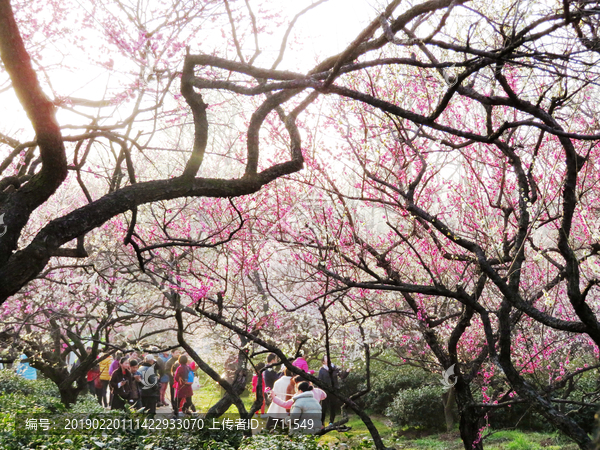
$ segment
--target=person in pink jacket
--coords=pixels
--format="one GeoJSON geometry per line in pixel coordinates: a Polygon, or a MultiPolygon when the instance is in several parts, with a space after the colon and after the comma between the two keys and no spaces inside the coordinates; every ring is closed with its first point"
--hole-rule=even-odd
{"type": "Polygon", "coordinates": [[[188,363],[188,359],[186,355],[181,355],[178,360],[179,366],[174,375],[174,381],[176,382],[175,393],[177,400],[175,404],[176,408],[173,416],[178,417],[180,401],[184,398],[183,410],[184,414],[192,405],[192,397],[193,395],[192,384],[189,380],[189,375],[190,369],[187,364],[188,363]]]}
{"type": "Polygon", "coordinates": [[[316,372],[313,370],[309,370],[308,364],[306,360],[304,358],[303,352],[299,350],[298,354],[299,356],[293,361],[292,365],[308,373],[313,374],[316,372]]]}
{"type": "Polygon", "coordinates": [[[303,354],[302,352],[299,352],[299,356],[295,359],[292,365],[304,371],[304,372],[308,372],[309,370],[307,361],[304,359],[303,354]]]}

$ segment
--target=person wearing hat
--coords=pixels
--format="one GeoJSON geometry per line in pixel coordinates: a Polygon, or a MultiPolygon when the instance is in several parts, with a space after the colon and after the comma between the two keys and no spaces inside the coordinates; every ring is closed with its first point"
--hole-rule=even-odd
{"type": "Polygon", "coordinates": [[[156,414],[156,409],[160,396],[161,388],[161,384],[160,380],[162,373],[152,353],[145,356],[145,361],[140,366],[139,372],[141,377],[140,382],[142,386],[141,393],[141,400],[144,412],[148,412],[152,416],[156,414]]]}

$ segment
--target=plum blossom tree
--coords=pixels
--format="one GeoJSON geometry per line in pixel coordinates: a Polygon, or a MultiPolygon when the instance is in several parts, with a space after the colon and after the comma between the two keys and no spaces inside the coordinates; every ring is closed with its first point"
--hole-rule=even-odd
{"type": "MultiPolygon", "coordinates": [[[[427,343],[444,368],[456,363],[460,370],[456,390],[461,416],[461,433],[466,448],[482,448],[481,439],[469,410],[484,411],[519,400],[533,404],[540,413],[584,448],[594,448],[586,432],[556,405],[570,400],[553,397],[566,379],[597,367],[597,258],[598,246],[596,196],[598,146],[594,115],[588,101],[595,96],[594,73],[582,78],[593,55],[576,25],[580,19],[593,20],[597,10],[583,9],[526,19],[516,1],[514,16],[486,38],[486,43],[499,42],[489,66],[484,68],[487,51],[473,48],[472,34],[465,45],[434,39],[418,38],[415,30],[403,29],[406,38],[387,37],[398,45],[415,48],[435,68],[442,56],[466,67],[455,73],[438,65],[440,77],[406,68],[404,73],[384,66],[352,75],[345,86],[328,90],[366,104],[352,109],[353,102],[341,101],[330,120],[346,141],[348,160],[346,176],[324,175],[328,182],[325,188],[337,196],[339,213],[315,217],[315,230],[293,239],[315,250],[305,261],[337,281],[331,290],[351,289],[397,292],[421,327],[427,343]],[[487,359],[501,370],[509,388],[500,397],[480,406],[474,402],[468,385],[487,359]],[[561,373],[548,383],[525,375],[547,370],[539,365],[566,344],[570,347],[588,348],[589,365],[560,363],[561,373]],[[572,44],[565,57],[573,63],[568,70],[555,60],[550,70],[546,64],[553,59],[541,43],[542,35],[558,45],[562,37],[572,44]],[[373,209],[384,217],[381,223],[367,220],[373,209]],[[419,112],[408,111],[403,105],[412,103],[419,112]],[[523,343],[536,342],[534,351],[523,343]]],[[[404,66],[422,66],[415,53],[404,66]]],[[[495,21],[479,12],[490,24],[495,21]]]]}
{"type": "MultiPolygon", "coordinates": [[[[466,448],[483,448],[476,419],[495,402],[527,401],[585,450],[593,447],[587,433],[560,409],[551,394],[565,381],[590,368],[569,365],[545,386],[526,377],[527,370],[539,370],[538,352],[523,343],[535,343],[551,357],[561,339],[596,350],[600,342],[600,324],[597,318],[598,257],[597,198],[598,167],[596,34],[599,11],[592,2],[507,1],[477,6],[466,0],[429,0],[405,4],[397,0],[387,3],[342,52],[324,59],[310,70],[278,70],[286,45],[272,64],[259,65],[259,36],[266,9],[250,9],[250,2],[192,2],[185,13],[204,24],[191,29],[202,32],[209,16],[232,33],[225,51],[182,52],[188,36],[178,11],[152,29],[140,10],[116,3],[127,19],[121,30],[113,10],[97,6],[109,43],[138,66],[135,81],[114,99],[120,105],[133,95],[135,107],[123,120],[105,125],[103,114],[87,117],[82,135],[66,136],[55,117],[55,103],[44,95],[8,0],[0,0],[0,48],[3,64],[37,137],[30,144],[5,136],[1,142],[12,148],[2,165],[0,212],[7,232],[0,238],[0,301],[4,301],[39,276],[52,258],[86,258],[86,242],[97,228],[116,220],[142,268],[162,275],[177,314],[194,312],[275,354],[296,373],[284,351],[254,331],[273,303],[281,300],[256,262],[262,257],[250,235],[243,246],[232,238],[247,226],[244,211],[231,198],[255,194],[299,172],[306,161],[330,199],[313,208],[315,223],[293,233],[286,227],[278,239],[294,244],[288,254],[305,264],[289,275],[308,282],[282,310],[304,309],[318,315],[327,341],[330,313],[342,318],[345,309],[367,345],[363,324],[377,315],[398,316],[418,329],[443,368],[458,364],[457,400],[461,409],[461,434],[466,448]],[[266,308],[263,312],[240,290],[228,298],[196,272],[190,279],[167,268],[175,261],[188,261],[182,252],[172,258],[161,250],[167,247],[202,248],[226,244],[240,271],[253,284],[252,298],[266,308]],[[182,122],[167,113],[170,108],[191,111],[194,130],[190,151],[161,165],[152,164],[167,141],[159,132],[182,122]],[[209,135],[209,96],[231,108],[233,98],[248,107],[247,119],[239,135],[209,135]],[[189,228],[174,225],[175,211],[189,197],[211,198],[213,207],[226,212],[223,224],[189,222],[189,228]],[[477,406],[469,384],[478,373],[501,369],[508,390],[477,406]],[[325,126],[342,140],[311,138],[312,149],[302,145],[311,121],[299,122],[318,100],[330,118],[325,126]],[[84,195],[76,207],[52,208],[51,202],[66,192],[69,170],[84,195]],[[105,155],[112,161],[100,173],[91,168],[105,155]],[[164,61],[177,55],[184,61],[180,72],[164,61]],[[181,305],[181,295],[188,295],[195,302],[188,312],[181,305]],[[104,178],[98,189],[85,171],[104,178]],[[180,94],[171,96],[171,87],[180,77],[180,94]],[[382,216],[366,227],[368,214],[382,216]],[[162,223],[144,227],[153,215],[162,223]],[[254,41],[249,55],[243,42],[254,41]],[[551,329],[540,341],[534,336],[551,329]],[[153,125],[136,127],[144,119],[153,125]]],[[[286,194],[272,201],[274,220],[257,220],[251,229],[266,236],[289,219],[295,192],[288,184],[286,194]]],[[[368,424],[378,449],[385,448],[376,430],[351,399],[344,399],[368,424]]],[[[67,108],[107,105],[67,98],[67,108]]],[[[207,265],[219,283],[228,278],[207,265]]]]}
{"type": "MultiPolygon", "coordinates": [[[[142,245],[135,236],[138,205],[186,197],[224,198],[250,194],[278,177],[301,170],[303,162],[295,119],[308,102],[286,118],[286,125],[291,135],[292,147],[281,149],[279,161],[259,167],[259,143],[249,139],[247,156],[241,156],[241,174],[232,178],[215,178],[199,175],[208,143],[208,106],[203,99],[194,70],[203,65],[202,56],[184,55],[183,48],[190,38],[201,39],[199,30],[209,35],[212,30],[204,21],[224,16],[214,10],[220,2],[191,2],[185,11],[160,3],[152,6],[152,17],[148,17],[145,4],[122,2],[94,6],[94,11],[84,11],[85,26],[100,25],[101,49],[116,49],[108,62],[101,63],[108,71],[115,68],[115,60],[128,63],[139,71],[124,74],[135,80],[111,97],[95,101],[66,96],[50,100],[43,90],[27,48],[33,41],[24,42],[11,4],[7,1],[2,4],[1,56],[9,82],[29,117],[36,139],[28,143],[3,134],[2,142],[9,151],[2,164],[2,196],[0,210],[3,220],[4,233],[0,240],[0,296],[3,302],[36,277],[52,258],[86,258],[85,235],[113,218],[130,211],[125,243],[139,249],[142,245]],[[185,121],[181,112],[190,107],[194,130],[190,152],[183,158],[184,150],[176,146],[162,164],[152,164],[163,145],[164,131],[185,121]],[[78,124],[61,127],[56,118],[56,105],[78,116],[78,124]],[[180,78],[180,94],[172,94],[170,88],[176,78],[180,78]],[[82,134],[66,136],[65,129],[84,129],[82,134]],[[185,61],[181,72],[176,66],[183,57],[185,61]],[[78,243],[75,247],[63,247],[71,241],[78,243]],[[96,114],[87,112],[84,108],[96,108],[96,114]],[[81,195],[75,195],[74,186],[79,186],[81,195]],[[128,101],[133,101],[133,107],[126,108],[128,101]],[[52,204],[62,212],[53,211],[52,204]]],[[[281,95],[267,101],[257,116],[282,105],[288,99],[281,95]]],[[[249,127],[249,134],[257,137],[264,119],[257,119],[249,127]]],[[[224,154],[222,160],[228,161],[239,156],[224,154]]],[[[208,174],[213,161],[203,165],[208,174]]],[[[219,145],[216,137],[210,144],[219,145]]]]}
{"type": "Polygon", "coordinates": [[[159,302],[140,300],[148,297],[148,289],[141,283],[130,283],[109,265],[104,271],[94,272],[90,265],[88,274],[79,269],[62,273],[52,272],[31,283],[27,293],[15,295],[2,305],[1,313],[3,328],[0,333],[0,346],[14,355],[25,354],[32,366],[57,385],[63,403],[68,407],[76,402],[79,394],[86,388],[86,373],[99,362],[99,354],[103,359],[118,350],[125,351],[149,346],[147,342],[157,343],[156,335],[169,333],[169,323],[164,321],[170,316],[169,309],[159,302]],[[71,353],[75,354],[79,363],[71,368],[68,361],[71,353]],[[86,352],[86,347],[91,347],[91,352],[86,352]]]}
{"type": "MultiPolygon", "coordinates": [[[[577,423],[555,406],[561,399],[546,398],[562,383],[557,378],[547,386],[536,385],[524,376],[537,357],[521,345],[546,327],[556,331],[542,346],[550,354],[564,338],[573,346],[583,343],[597,349],[599,342],[597,313],[597,255],[596,198],[598,135],[594,133],[597,119],[590,102],[595,100],[594,37],[585,35],[583,24],[593,28],[598,12],[590,3],[564,4],[558,11],[541,4],[514,2],[506,15],[503,11],[463,9],[459,3],[426,2],[391,20],[389,9],[341,55],[320,64],[309,78],[299,78],[286,85],[278,71],[264,72],[228,61],[206,58],[213,65],[271,81],[273,86],[261,81],[251,87],[204,79],[198,83],[254,96],[276,88],[276,96],[306,85],[319,93],[334,94],[342,98],[331,119],[345,139],[350,169],[358,174],[340,187],[328,186],[338,198],[378,205],[386,215],[387,233],[378,238],[357,225],[352,207],[341,208],[346,216],[330,229],[331,240],[307,232],[302,243],[316,251],[306,261],[339,284],[331,287],[398,291],[422,326],[434,353],[438,333],[431,328],[455,322],[441,337],[448,345],[436,355],[444,367],[457,362],[459,345],[475,346],[480,356],[461,363],[457,388],[464,420],[469,409],[490,407],[475,404],[465,383],[476,374],[486,358],[502,371],[510,390],[498,402],[508,402],[513,391],[584,448],[593,448],[588,435],[577,423]],[[471,27],[453,28],[448,18],[462,10],[476,21],[471,27]],[[373,49],[382,53],[369,62],[360,58],[373,49]],[[429,13],[448,6],[436,15],[420,16],[430,6],[429,13]],[[431,307],[445,314],[433,316],[426,310],[431,307]],[[434,17],[436,21],[430,28],[422,26],[434,17]],[[381,36],[370,39],[381,28],[381,36]]],[[[483,445],[471,420],[461,428],[466,448],[483,445]]],[[[571,365],[568,378],[592,369],[571,365]]],[[[340,147],[332,155],[339,159],[340,147]]]]}

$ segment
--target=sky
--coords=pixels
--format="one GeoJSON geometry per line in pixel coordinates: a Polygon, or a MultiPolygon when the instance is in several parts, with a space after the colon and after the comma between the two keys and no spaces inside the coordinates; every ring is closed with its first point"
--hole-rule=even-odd
{"type": "MultiPolygon", "coordinates": [[[[39,77],[46,86],[45,91],[53,98],[45,80],[49,80],[54,91],[60,96],[70,96],[97,100],[110,95],[106,87],[122,77],[133,79],[131,75],[125,75],[126,70],[120,70],[126,63],[116,55],[108,53],[99,44],[97,31],[86,35],[77,36],[79,48],[68,38],[57,38],[48,43],[39,60],[33,62],[41,67],[54,67],[45,74],[39,73],[39,77]],[[90,59],[96,61],[115,60],[114,71],[109,71],[95,63],[90,63],[90,59]]],[[[280,69],[303,69],[307,71],[324,58],[341,52],[383,7],[377,5],[382,0],[329,0],[310,11],[299,19],[290,38],[291,46],[286,53],[280,69]]],[[[13,93],[9,91],[1,94],[0,115],[0,132],[14,134],[25,128],[31,134],[31,128],[13,93]]],[[[261,54],[254,65],[270,68],[278,53],[282,35],[288,24],[283,24],[272,36],[260,35],[261,54]]],[[[313,1],[290,2],[286,0],[270,1],[274,8],[281,8],[290,18],[313,1]]],[[[93,12],[91,4],[82,0],[75,0],[75,9],[70,12],[69,21],[76,23],[81,20],[84,14],[93,12]]],[[[192,53],[213,47],[210,36],[202,41],[202,45],[192,45],[192,53]]],[[[62,110],[59,114],[59,121],[63,126],[76,119],[72,115],[62,110]]],[[[38,15],[40,24],[53,21],[46,16],[56,11],[42,9],[38,15]]],[[[250,46],[246,53],[250,55],[253,50],[253,41],[248,39],[243,48],[250,46]]],[[[215,33],[214,40],[221,46],[223,37],[215,33]]],[[[97,19],[96,27],[104,31],[97,19]]],[[[269,30],[269,26],[259,22],[258,26],[264,26],[269,30]]],[[[22,25],[22,33],[26,33],[26,27],[22,25]]],[[[230,29],[224,28],[224,33],[229,33],[230,29]]]]}

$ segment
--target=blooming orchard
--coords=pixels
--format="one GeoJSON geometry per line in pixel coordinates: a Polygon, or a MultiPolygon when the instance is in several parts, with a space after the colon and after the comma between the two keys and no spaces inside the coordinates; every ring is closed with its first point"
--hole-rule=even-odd
{"type": "MultiPolygon", "coordinates": [[[[222,338],[234,353],[232,382],[222,383],[229,395],[213,411],[226,410],[232,402],[247,415],[239,396],[255,353],[274,351],[289,368],[296,350],[363,361],[368,390],[372,352],[386,347],[399,358],[440,373],[454,365],[458,376],[454,392],[460,415],[460,432],[466,449],[483,448],[484,419],[491,410],[525,401],[585,450],[593,447],[588,434],[560,405],[566,385],[597,366],[600,329],[598,318],[599,260],[597,104],[598,8],[591,2],[500,1],[486,6],[463,0],[392,1],[380,7],[340,54],[320,58],[312,68],[301,62],[302,42],[294,27],[306,15],[318,15],[321,2],[305,2],[294,12],[258,1],[126,2],[27,5],[0,0],[0,49],[5,73],[2,96],[15,92],[34,132],[16,124],[1,129],[0,210],[7,231],[0,239],[0,295],[7,324],[3,340],[37,355],[40,368],[53,359],[16,335],[14,326],[51,336],[40,340],[48,347],[77,346],[75,337],[90,334],[96,343],[75,378],[93,366],[100,344],[117,345],[113,337],[132,325],[156,334],[164,323],[205,372],[217,380],[219,374],[188,344],[193,333],[222,338]],[[55,79],[80,66],[97,74],[89,86],[103,85],[103,95],[82,85],[72,93],[55,79]]],[[[345,397],[328,389],[364,420],[379,450],[385,447],[374,424],[356,402],[367,390],[345,397]]]]}

